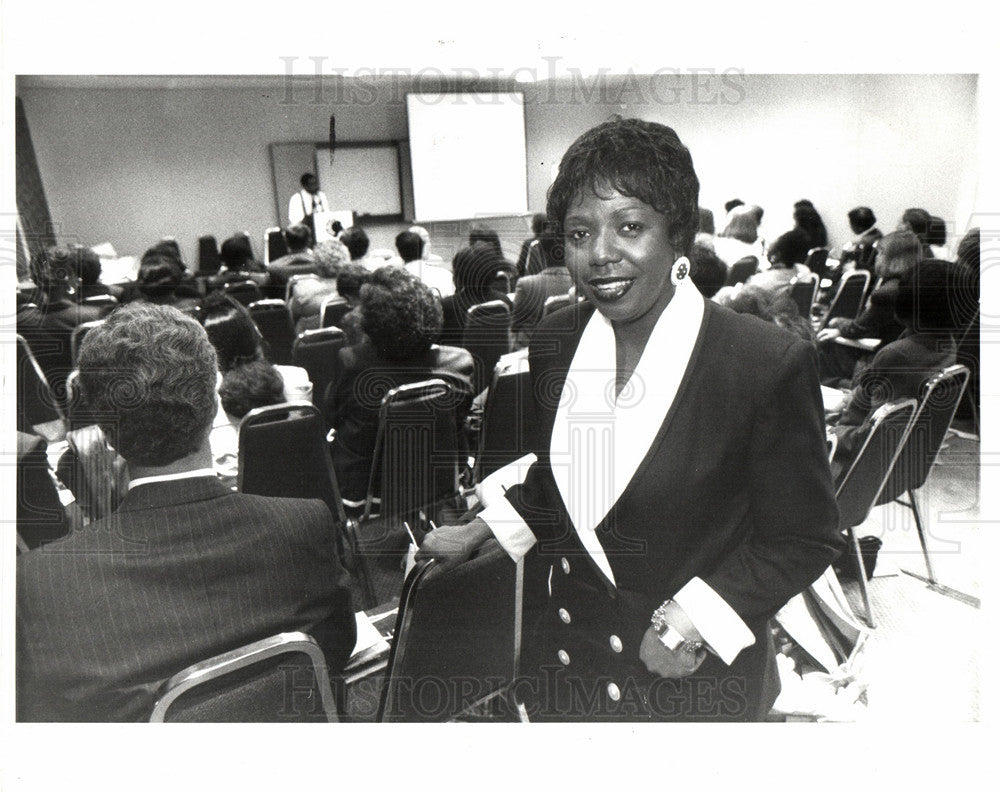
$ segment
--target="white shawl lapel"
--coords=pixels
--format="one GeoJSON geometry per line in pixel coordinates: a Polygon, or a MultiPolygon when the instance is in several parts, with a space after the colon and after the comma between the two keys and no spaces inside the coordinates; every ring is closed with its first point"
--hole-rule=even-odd
{"type": "Polygon", "coordinates": [[[678,286],[674,296],[659,318],[636,368],[617,401],[615,397],[616,360],[614,331],[610,323],[596,310],[585,328],[571,364],[555,418],[550,447],[551,469],[568,515],[585,548],[608,579],[615,585],[613,572],[595,530],[621,496],[642,461],[672,405],[695,346],[704,314],[704,300],[688,279],[678,286]]]}

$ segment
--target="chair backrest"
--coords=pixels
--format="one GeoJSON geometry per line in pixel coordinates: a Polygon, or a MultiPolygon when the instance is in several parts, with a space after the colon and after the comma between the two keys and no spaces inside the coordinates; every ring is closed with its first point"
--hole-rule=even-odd
{"type": "Polygon", "coordinates": [[[251,303],[248,307],[249,312],[259,330],[266,345],[265,351],[270,362],[279,365],[290,365],[292,358],[292,346],[296,336],[294,325],[286,303],[279,299],[265,299],[251,303]]]}
{"type": "Polygon", "coordinates": [[[435,562],[420,562],[410,573],[404,585],[378,713],[379,722],[439,722],[453,719],[465,710],[511,684],[517,673],[520,625],[520,578],[515,564],[498,544],[490,541],[476,557],[445,573],[435,562]]]}
{"type": "Polygon", "coordinates": [[[867,292],[871,274],[865,270],[853,270],[845,275],[841,280],[833,299],[817,330],[825,328],[831,319],[839,317],[854,319],[859,315],[867,292]]]}
{"type": "Polygon", "coordinates": [[[294,285],[302,280],[311,279],[318,279],[318,275],[314,273],[299,273],[291,276],[286,283],[285,294],[285,301],[290,302],[294,285]]]}
{"type": "Polygon", "coordinates": [[[18,334],[16,338],[17,418],[16,424],[19,431],[31,433],[33,426],[64,420],[63,412],[52,392],[43,371],[34,356],[25,338],[18,334]]]}
{"type": "Polygon", "coordinates": [[[463,332],[462,346],[469,351],[473,357],[475,365],[474,378],[474,388],[476,393],[481,392],[489,383],[495,366],[500,356],[511,351],[510,327],[511,321],[511,312],[509,304],[501,299],[473,305],[467,309],[467,317],[463,332]]]}
{"type": "Polygon", "coordinates": [[[811,271],[808,275],[796,277],[791,283],[790,296],[795,303],[801,316],[810,321],[812,308],[815,301],[819,283],[819,276],[811,271]]]}
{"type": "Polygon", "coordinates": [[[264,261],[265,265],[287,254],[288,250],[284,236],[280,227],[270,227],[264,231],[264,261]]]}
{"type": "Polygon", "coordinates": [[[221,262],[217,240],[214,235],[205,235],[198,238],[198,269],[197,274],[201,276],[216,274],[220,270],[221,262]]]}
{"type": "Polygon", "coordinates": [[[493,287],[498,290],[506,294],[513,292],[512,274],[505,269],[498,269],[494,276],[493,287]]]}
{"type": "Polygon", "coordinates": [[[531,450],[532,442],[537,436],[537,419],[526,350],[501,357],[497,364],[484,409],[479,446],[476,456],[476,479],[480,481],[501,467],[520,458],[531,450]]]}
{"type": "Polygon", "coordinates": [[[566,294],[548,296],[543,305],[541,317],[543,318],[547,316],[551,313],[562,308],[569,306],[573,303],[574,299],[571,295],[566,294]]]}
{"type": "Polygon", "coordinates": [[[298,335],[292,347],[292,364],[306,369],[313,386],[313,401],[321,410],[327,387],[337,376],[339,359],[337,351],[347,343],[344,331],[337,327],[328,327],[303,332],[298,335]]]}
{"type": "Polygon", "coordinates": [[[244,305],[247,306],[254,302],[260,301],[262,296],[259,286],[253,280],[243,280],[224,283],[222,287],[224,293],[244,305]]]}
{"type": "Polygon", "coordinates": [[[105,320],[100,319],[81,323],[73,328],[70,339],[71,359],[73,368],[76,368],[77,364],[79,351],[85,336],[90,330],[103,324],[105,320]]]}
{"type": "Polygon", "coordinates": [[[825,274],[827,261],[829,256],[829,251],[827,248],[817,247],[809,250],[806,257],[804,264],[809,270],[821,277],[825,274]]]}
{"type": "Polygon", "coordinates": [[[728,273],[726,283],[727,286],[734,286],[741,283],[745,283],[757,270],[759,265],[759,260],[754,256],[747,256],[740,259],[733,264],[728,273]]]}
{"type": "Polygon", "coordinates": [[[119,300],[111,294],[104,294],[100,295],[96,295],[84,298],[83,303],[84,305],[111,310],[115,308],[119,305],[119,300]]]}
{"type": "Polygon", "coordinates": [[[239,424],[237,488],[240,492],[277,497],[318,498],[326,503],[336,523],[341,526],[347,521],[326,439],[326,427],[319,410],[309,402],[290,402],[254,409],[247,413],[239,424]]]}
{"type": "Polygon", "coordinates": [[[916,490],[923,485],[933,465],[969,380],[970,373],[967,367],[954,364],[931,377],[922,386],[920,402],[910,430],[895,466],[878,500],[878,504],[888,503],[908,491],[916,490]]]}
{"type": "Polygon", "coordinates": [[[878,408],[873,415],[869,431],[838,483],[836,495],[841,529],[853,528],[864,521],[878,498],[904,444],[917,408],[917,400],[910,398],[893,401],[878,408]]]}
{"type": "Polygon", "coordinates": [[[375,510],[374,499],[380,496],[381,504],[378,510],[381,516],[406,518],[459,491],[459,468],[462,448],[457,397],[450,385],[440,378],[393,387],[382,399],[373,464],[370,472],[363,519],[367,519],[375,510]]]}
{"type": "Polygon", "coordinates": [[[325,299],[321,305],[320,312],[320,328],[339,326],[343,318],[352,308],[345,298],[339,295],[331,295],[325,299]]]}
{"type": "Polygon", "coordinates": [[[176,674],[164,683],[150,718],[150,722],[338,722],[337,709],[325,658],[320,647],[312,637],[302,632],[288,632],[260,640],[190,666],[176,674]]]}

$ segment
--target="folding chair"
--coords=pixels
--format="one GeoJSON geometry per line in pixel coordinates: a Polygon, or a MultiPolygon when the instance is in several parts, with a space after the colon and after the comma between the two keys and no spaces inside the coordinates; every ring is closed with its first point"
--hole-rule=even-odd
{"type": "Polygon", "coordinates": [[[279,299],[265,299],[249,303],[248,310],[262,336],[265,352],[270,363],[281,365],[290,365],[292,358],[292,346],[296,336],[295,329],[286,303],[279,299]]]}
{"type": "Polygon", "coordinates": [[[534,398],[527,358],[527,349],[501,357],[496,366],[484,409],[479,447],[476,455],[475,480],[480,481],[498,469],[530,452],[532,442],[538,435],[534,398]]]}
{"type": "Polygon", "coordinates": [[[495,366],[500,356],[511,352],[511,340],[510,335],[511,313],[510,305],[501,299],[473,305],[467,309],[467,317],[463,332],[462,346],[472,354],[475,363],[474,382],[475,393],[479,393],[488,385],[495,366]]]}
{"type": "Polygon", "coordinates": [[[877,501],[879,506],[893,501],[909,508],[913,515],[925,561],[929,584],[937,586],[937,580],[933,570],[924,529],[914,492],[923,486],[935,461],[949,427],[969,381],[970,373],[967,367],[954,364],[930,378],[923,385],[918,409],[896,463],[877,501]],[[900,499],[904,492],[908,500],[900,499]]]}
{"type": "Polygon", "coordinates": [[[812,307],[815,303],[819,284],[819,276],[811,271],[808,275],[798,276],[791,282],[790,296],[795,303],[801,316],[807,320],[811,320],[812,314],[812,307]]]}
{"type": "Polygon", "coordinates": [[[96,328],[104,323],[105,319],[100,319],[81,323],[73,328],[70,339],[71,359],[73,368],[77,368],[78,355],[84,338],[89,330],[96,328]]]}
{"type": "Polygon", "coordinates": [[[875,627],[862,554],[854,528],[864,522],[877,500],[903,448],[917,408],[916,399],[895,400],[877,409],[872,417],[869,432],[837,485],[836,497],[839,511],[839,528],[848,535],[857,566],[859,583],[865,611],[865,621],[871,627],[875,627]]]}
{"type": "Polygon", "coordinates": [[[407,577],[401,597],[377,718],[378,722],[438,722],[454,720],[509,690],[517,674],[520,654],[521,580],[520,569],[496,542],[490,542],[472,559],[445,573],[434,561],[418,563],[407,577]]]}
{"type": "Polygon", "coordinates": [[[253,280],[244,280],[224,283],[222,287],[224,293],[247,307],[254,302],[260,301],[262,297],[259,286],[253,280]]]}
{"type": "Polygon", "coordinates": [[[499,291],[509,295],[513,290],[513,281],[511,273],[504,269],[499,269],[495,274],[492,286],[499,291]]]}
{"type": "Polygon", "coordinates": [[[198,237],[198,265],[197,276],[210,276],[215,274],[219,271],[221,264],[218,245],[217,241],[214,235],[206,235],[198,237]]]}
{"type": "Polygon", "coordinates": [[[281,227],[270,227],[264,231],[264,262],[265,266],[271,262],[287,254],[288,250],[281,227]]]}
{"type": "Polygon", "coordinates": [[[247,722],[270,723],[299,722],[338,722],[336,703],[323,651],[312,637],[302,632],[288,632],[260,640],[190,666],[165,682],[150,717],[150,722],[247,722]]]}
{"type": "Polygon", "coordinates": [[[753,256],[748,256],[738,260],[732,265],[727,276],[726,285],[733,286],[744,283],[757,271],[759,264],[757,257],[753,256]]]}
{"type": "Polygon", "coordinates": [[[821,278],[826,274],[829,251],[827,248],[817,247],[809,250],[806,257],[804,264],[809,270],[821,278]]]}
{"type": "Polygon", "coordinates": [[[859,314],[864,302],[871,276],[868,271],[856,269],[847,274],[841,279],[834,297],[828,309],[821,319],[814,320],[814,328],[816,332],[826,327],[833,318],[844,317],[855,319],[859,314]]]}
{"type": "Polygon", "coordinates": [[[286,303],[290,302],[293,291],[293,287],[297,283],[307,279],[318,280],[318,275],[314,273],[300,273],[291,276],[286,283],[285,294],[284,298],[286,303]]]}
{"type": "Polygon", "coordinates": [[[547,298],[544,302],[541,317],[542,319],[551,313],[562,308],[570,306],[574,302],[574,298],[570,294],[564,295],[554,295],[547,298]]]}
{"type": "Polygon", "coordinates": [[[43,371],[33,354],[25,338],[17,333],[16,338],[17,393],[17,417],[16,426],[19,431],[49,435],[56,439],[55,435],[65,435],[65,415],[59,403],[54,396],[43,371]],[[34,427],[44,428],[44,432],[34,427]]]}
{"type": "Polygon", "coordinates": [[[313,403],[322,411],[327,386],[335,379],[338,372],[338,351],[347,343],[344,331],[337,327],[328,327],[314,330],[307,330],[297,336],[292,348],[292,364],[304,368],[308,373],[313,386],[313,403]]]}
{"type": "Polygon", "coordinates": [[[370,599],[367,608],[397,596],[402,581],[401,564],[409,542],[401,523],[406,520],[421,535],[429,522],[447,513],[449,520],[465,510],[460,498],[459,473],[466,451],[457,412],[456,396],[450,385],[440,378],[391,388],[382,400],[374,455],[365,498],[356,530],[357,554],[365,581],[379,581],[381,597],[377,598],[373,589],[366,592],[370,599]]]}
{"type": "Polygon", "coordinates": [[[325,299],[321,305],[320,312],[320,328],[332,327],[335,326],[339,327],[344,317],[351,309],[351,307],[347,300],[339,295],[332,295],[325,299]]]}

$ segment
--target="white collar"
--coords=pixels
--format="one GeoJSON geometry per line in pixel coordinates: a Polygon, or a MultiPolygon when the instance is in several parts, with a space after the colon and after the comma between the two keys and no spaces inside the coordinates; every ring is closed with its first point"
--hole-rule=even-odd
{"type": "Polygon", "coordinates": [[[213,468],[204,468],[176,473],[141,477],[130,481],[128,487],[129,491],[138,486],[146,484],[178,480],[182,479],[200,477],[216,477],[217,474],[213,468]]]}
{"type": "Polygon", "coordinates": [[[613,584],[614,577],[595,530],[625,490],[647,453],[674,400],[697,341],[705,310],[703,298],[688,280],[678,285],[674,297],[660,315],[631,378],[616,400],[615,395],[616,363],[614,330],[610,322],[596,311],[587,324],[571,363],[555,420],[550,447],[551,468],[569,518],[588,552],[613,584]]]}

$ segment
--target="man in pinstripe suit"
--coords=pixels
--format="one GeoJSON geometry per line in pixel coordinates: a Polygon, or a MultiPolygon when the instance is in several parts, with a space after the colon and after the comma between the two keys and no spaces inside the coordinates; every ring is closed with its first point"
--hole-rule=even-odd
{"type": "Polygon", "coordinates": [[[268,498],[230,492],[214,476],[208,436],[216,410],[216,357],[202,327],[173,308],[138,303],[120,309],[86,338],[79,359],[81,387],[110,444],[127,460],[130,476],[129,492],[116,512],[58,541],[17,558],[17,711],[19,720],[124,721],[147,720],[162,682],[188,665],[282,631],[305,630],[318,640],[334,673],[343,668],[356,640],[347,576],[337,554],[334,522],[321,501],[268,498]]]}

